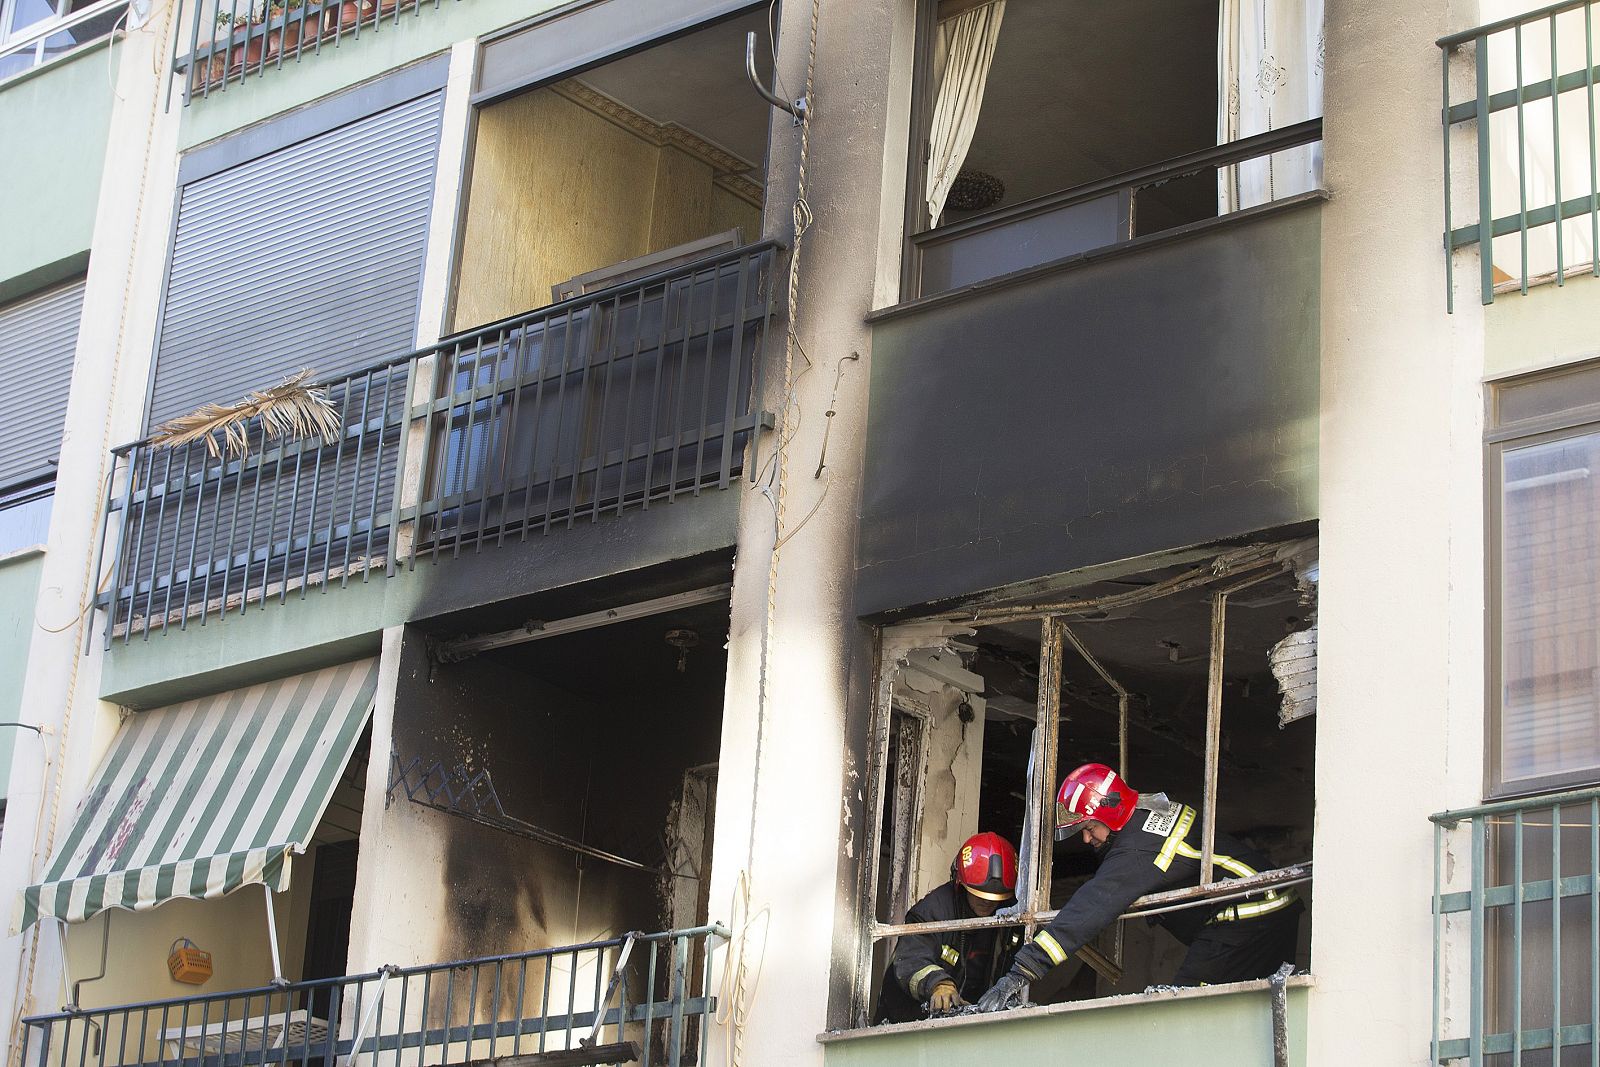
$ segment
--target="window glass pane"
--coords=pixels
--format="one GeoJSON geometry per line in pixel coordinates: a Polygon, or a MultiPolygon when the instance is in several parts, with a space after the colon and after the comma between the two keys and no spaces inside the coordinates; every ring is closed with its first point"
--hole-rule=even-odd
{"type": "Polygon", "coordinates": [[[109,35],[127,10],[120,4],[89,18],[47,38],[45,46],[46,59],[86,43],[109,35]]]}
{"type": "Polygon", "coordinates": [[[1499,778],[1507,782],[1600,767],[1600,716],[1597,712],[1597,646],[1600,636],[1600,434],[1587,434],[1563,440],[1507,449],[1503,458],[1502,600],[1501,607],[1502,675],[1499,778]]]}
{"type": "Polygon", "coordinates": [[[1496,386],[1496,422],[1501,425],[1571,410],[1588,405],[1600,404],[1600,367],[1588,366],[1554,375],[1537,377],[1503,385],[1496,386]]]}
{"type": "Polygon", "coordinates": [[[13,504],[0,503],[0,556],[17,550],[45,543],[47,537],[53,496],[48,490],[41,495],[36,495],[13,504]]]}
{"type": "Polygon", "coordinates": [[[6,21],[3,29],[8,34],[21,31],[43,20],[54,16],[55,10],[51,0],[16,0],[7,13],[6,21]]]}
{"type": "Polygon", "coordinates": [[[16,50],[0,56],[0,79],[27,70],[35,66],[38,42],[34,41],[16,50]]]}

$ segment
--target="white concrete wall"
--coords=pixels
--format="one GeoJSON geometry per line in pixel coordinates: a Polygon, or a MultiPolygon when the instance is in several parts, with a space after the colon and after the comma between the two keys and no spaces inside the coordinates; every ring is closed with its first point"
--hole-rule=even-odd
{"type": "MultiPolygon", "coordinates": [[[[8,911],[67,828],[79,798],[117,724],[117,709],[97,700],[100,659],[97,640],[85,655],[86,629],[99,623],[91,609],[93,562],[109,448],[139,434],[172,207],[180,108],[164,109],[165,79],[151,75],[167,65],[176,0],[153,0],[150,20],[116,47],[116,101],[94,229],[95,234],[56,486],[55,503],[21,703],[25,720],[50,726],[44,762],[35,747],[19,745],[12,762],[6,829],[0,844],[0,897],[8,911]]],[[[24,935],[8,935],[0,945],[0,1023],[14,1042],[16,1017],[31,1011],[53,1009],[59,1005],[59,955],[53,935],[41,937],[38,925],[24,935]]]]}
{"type": "Polygon", "coordinates": [[[1483,720],[1481,394],[1483,318],[1475,298],[1476,262],[1458,262],[1457,314],[1447,316],[1441,236],[1443,186],[1439,140],[1440,60],[1435,38],[1474,25],[1475,5],[1428,0],[1399,5],[1375,0],[1329,0],[1326,19],[1325,181],[1333,196],[1323,214],[1320,650],[1312,968],[1317,980],[1310,1007],[1308,1064],[1425,1064],[1431,1025],[1432,812],[1480,799],[1483,720]]]}

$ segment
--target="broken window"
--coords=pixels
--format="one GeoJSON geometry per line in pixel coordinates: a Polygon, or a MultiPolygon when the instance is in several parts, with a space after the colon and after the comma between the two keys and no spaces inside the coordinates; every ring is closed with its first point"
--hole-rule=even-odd
{"type": "MultiPolygon", "coordinates": [[[[1083,763],[1100,762],[1122,770],[1137,791],[1165,793],[1201,813],[1206,857],[1217,827],[1268,857],[1271,866],[1245,882],[1216,865],[1197,887],[1146,896],[1087,947],[1030,989],[1032,1002],[1047,1003],[1138,991],[1172,979],[1185,946],[1140,919],[1158,908],[1213,907],[1272,886],[1309,894],[1315,702],[1315,542],[1248,549],[1081,586],[1054,602],[1018,609],[1003,605],[885,629],[875,727],[870,809],[881,833],[866,884],[874,890],[854,1010],[858,1026],[873,1020],[897,936],[916,929],[903,923],[907,907],[949,879],[952,860],[964,839],[982,830],[1000,833],[1020,849],[1017,916],[963,920],[946,929],[1016,926],[1031,936],[1095,873],[1095,857],[1077,838],[1054,843],[1056,793],[1064,774],[1083,763]]],[[[1302,920],[1297,965],[1309,963],[1309,923],[1302,920]]]]}
{"type": "Polygon", "coordinates": [[[1278,0],[1263,6],[1232,0],[1139,0],[1113,5],[1061,0],[944,0],[923,5],[912,119],[914,152],[908,189],[907,296],[926,295],[1313,190],[1319,187],[1321,90],[1321,0],[1278,0]]]}

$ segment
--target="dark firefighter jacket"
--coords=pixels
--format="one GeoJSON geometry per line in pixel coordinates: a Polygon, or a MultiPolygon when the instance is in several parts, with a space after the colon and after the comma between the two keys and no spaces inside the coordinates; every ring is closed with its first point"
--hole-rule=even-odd
{"type": "MultiPolygon", "coordinates": [[[[997,930],[957,931],[900,937],[879,1004],[877,1021],[900,1022],[924,1017],[921,1005],[939,982],[947,978],[953,980],[964,999],[975,1002],[999,977],[1008,971],[1021,938],[1019,929],[1013,928],[997,930]]],[[[905,923],[941,921],[976,917],[969,905],[966,892],[950,881],[932,891],[906,911],[905,923]]]]}
{"type": "MultiPolygon", "coordinates": [[[[1103,848],[1103,857],[1093,878],[1074,893],[1050,924],[1016,954],[1015,967],[1031,979],[1038,980],[1109,925],[1138,898],[1149,893],[1200,884],[1201,826],[1194,807],[1167,800],[1164,794],[1152,794],[1142,798],[1127,824],[1103,848]]],[[[1293,907],[1298,901],[1293,889],[1269,890],[1235,902],[1176,910],[1151,917],[1150,923],[1163,926],[1184,944],[1191,944],[1209,923],[1244,923],[1293,907]]],[[[1226,834],[1215,835],[1214,878],[1242,878],[1268,868],[1260,855],[1226,834]]]]}

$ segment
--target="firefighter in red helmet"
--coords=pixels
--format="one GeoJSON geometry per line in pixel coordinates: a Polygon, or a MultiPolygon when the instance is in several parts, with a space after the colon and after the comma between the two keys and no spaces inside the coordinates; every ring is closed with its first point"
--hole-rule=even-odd
{"type": "MultiPolygon", "coordinates": [[[[1095,875],[1072,895],[1048,926],[1017,952],[1011,968],[979,1001],[981,1011],[999,1010],[1018,1003],[1023,985],[1040,979],[1099,933],[1144,894],[1199,884],[1202,831],[1195,809],[1159,793],[1136,793],[1114,770],[1102,764],[1084,764],[1065,777],[1056,804],[1057,842],[1078,834],[1101,857],[1095,875]]],[[[1215,984],[1267,977],[1295,957],[1301,904],[1293,889],[1266,889],[1241,899],[1166,912],[1150,917],[1189,948],[1171,983],[1175,985],[1215,984]]],[[[1264,859],[1231,837],[1218,832],[1214,842],[1214,878],[1243,878],[1267,868],[1264,859]]]]}
{"type": "MultiPolygon", "coordinates": [[[[1008,969],[1022,937],[1014,928],[901,936],[884,982],[875,1022],[901,1022],[949,1012],[975,999],[1008,969]]],[[[1001,907],[1015,902],[1017,855],[1014,845],[998,834],[984,831],[967,838],[951,865],[951,877],[907,910],[906,923],[929,922],[989,916],[1001,907]]]]}

